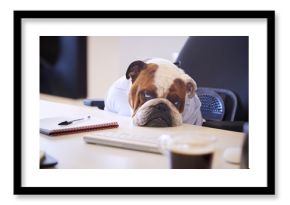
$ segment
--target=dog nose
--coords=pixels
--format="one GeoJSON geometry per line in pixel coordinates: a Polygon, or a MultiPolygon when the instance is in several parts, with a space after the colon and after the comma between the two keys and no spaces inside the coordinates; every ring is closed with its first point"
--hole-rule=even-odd
{"type": "Polygon", "coordinates": [[[160,103],[155,106],[155,107],[158,111],[165,112],[169,111],[169,107],[164,103],[160,103]]]}

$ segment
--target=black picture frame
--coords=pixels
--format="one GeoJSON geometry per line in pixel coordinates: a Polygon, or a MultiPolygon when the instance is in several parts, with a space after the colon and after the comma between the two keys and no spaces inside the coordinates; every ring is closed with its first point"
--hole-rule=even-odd
{"type": "Polygon", "coordinates": [[[275,11],[14,11],[14,194],[19,195],[23,195],[40,194],[44,195],[51,194],[58,195],[62,194],[77,195],[106,195],[110,194],[119,195],[129,194],[148,195],[199,195],[210,194],[239,195],[243,194],[252,195],[271,195],[275,194],[275,105],[275,11]],[[22,58],[21,47],[22,32],[21,28],[22,24],[22,19],[32,19],[35,18],[42,19],[51,18],[55,19],[60,18],[132,18],[138,19],[161,18],[193,18],[246,19],[266,19],[267,23],[267,109],[267,186],[263,187],[24,187],[22,184],[22,162],[21,158],[22,154],[22,136],[21,132],[22,128],[22,109],[21,111],[23,93],[21,91],[21,87],[22,83],[21,78],[23,71],[21,66],[22,58]]]}

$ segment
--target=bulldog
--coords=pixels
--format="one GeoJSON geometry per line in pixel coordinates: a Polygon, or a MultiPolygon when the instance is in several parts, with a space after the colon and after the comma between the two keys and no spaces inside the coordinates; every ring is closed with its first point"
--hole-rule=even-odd
{"type": "Polygon", "coordinates": [[[178,126],[184,123],[199,125],[202,125],[203,119],[200,110],[201,103],[196,93],[197,86],[195,81],[181,69],[171,62],[167,60],[158,58],[142,61],[138,60],[131,63],[128,68],[125,75],[116,81],[110,88],[105,100],[105,110],[123,115],[131,116],[133,119],[133,123],[138,126],[161,127],[169,127],[178,126]]]}

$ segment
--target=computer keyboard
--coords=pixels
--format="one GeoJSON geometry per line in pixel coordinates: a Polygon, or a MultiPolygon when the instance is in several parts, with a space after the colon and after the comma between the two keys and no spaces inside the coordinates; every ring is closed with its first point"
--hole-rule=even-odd
{"type": "Polygon", "coordinates": [[[161,154],[161,151],[159,147],[159,142],[160,138],[155,136],[145,136],[133,134],[122,132],[123,133],[117,132],[100,132],[90,135],[84,136],[84,141],[88,143],[103,145],[111,146],[120,148],[136,150],[139,151],[150,152],[154,153],[161,154]]]}

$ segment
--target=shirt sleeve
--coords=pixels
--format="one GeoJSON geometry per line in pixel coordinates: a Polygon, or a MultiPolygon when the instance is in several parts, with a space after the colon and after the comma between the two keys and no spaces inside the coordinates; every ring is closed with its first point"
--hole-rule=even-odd
{"type": "Polygon", "coordinates": [[[124,77],[126,76],[123,76],[112,84],[108,91],[107,95],[105,99],[105,106],[104,110],[107,111],[119,114],[120,115],[129,116],[131,115],[131,111],[128,98],[128,94],[131,82],[124,77]]]}
{"type": "Polygon", "coordinates": [[[195,97],[190,98],[186,98],[184,111],[183,111],[182,115],[183,119],[183,123],[198,125],[202,126],[201,125],[203,124],[204,120],[201,113],[200,109],[201,105],[201,103],[197,95],[193,96],[195,97]]]}

